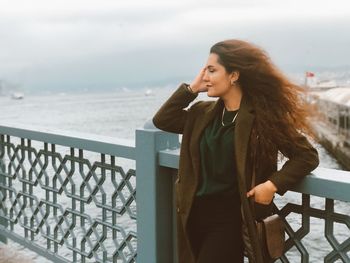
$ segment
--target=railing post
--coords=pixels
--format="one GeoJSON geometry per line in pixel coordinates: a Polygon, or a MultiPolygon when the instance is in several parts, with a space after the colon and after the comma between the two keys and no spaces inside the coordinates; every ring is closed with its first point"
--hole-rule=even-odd
{"type": "Polygon", "coordinates": [[[174,247],[173,226],[174,222],[173,209],[173,176],[171,176],[169,168],[159,167],[157,155],[158,151],[166,149],[173,149],[179,147],[179,136],[176,134],[164,132],[155,127],[150,119],[142,128],[136,130],[136,172],[137,198],[137,243],[137,262],[140,263],[172,263],[174,260],[174,247]]]}
{"type": "MultiPolygon", "coordinates": [[[[4,213],[6,207],[4,207],[3,200],[5,200],[4,196],[6,193],[4,189],[1,186],[6,184],[5,169],[5,163],[4,159],[5,153],[5,148],[2,143],[0,146],[0,211],[2,210],[2,212],[0,212],[0,226],[7,227],[8,223],[6,219],[2,217],[1,218],[1,213],[4,213]]],[[[7,237],[1,234],[1,230],[0,232],[0,242],[7,244],[7,237]]],[[[0,135],[0,142],[4,143],[4,135],[0,135]]]]}

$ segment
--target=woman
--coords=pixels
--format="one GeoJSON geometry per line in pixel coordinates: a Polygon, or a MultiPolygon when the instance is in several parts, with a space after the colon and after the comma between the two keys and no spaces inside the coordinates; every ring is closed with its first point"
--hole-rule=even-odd
{"type": "Polygon", "coordinates": [[[153,118],[154,125],[165,131],[182,134],[182,138],[178,176],[175,186],[176,192],[178,248],[179,263],[243,262],[243,251],[253,251],[248,254],[250,262],[264,262],[260,246],[257,242],[254,220],[270,215],[275,192],[282,195],[295,184],[317,167],[319,161],[317,152],[310,144],[303,134],[312,134],[306,119],[307,111],[300,95],[302,89],[288,80],[283,74],[278,71],[264,51],[250,43],[239,40],[227,40],[217,43],[211,48],[207,63],[190,85],[183,83],[160,108],[153,118]],[[214,101],[197,101],[189,109],[185,109],[197,97],[199,92],[207,92],[208,97],[219,97],[214,101]],[[278,151],[288,158],[282,168],[277,171],[277,159],[278,151]],[[248,227],[247,237],[242,232],[242,219],[248,227]],[[253,169],[255,173],[255,179],[252,186],[253,169]],[[243,242],[244,237],[248,242],[243,242]]]}

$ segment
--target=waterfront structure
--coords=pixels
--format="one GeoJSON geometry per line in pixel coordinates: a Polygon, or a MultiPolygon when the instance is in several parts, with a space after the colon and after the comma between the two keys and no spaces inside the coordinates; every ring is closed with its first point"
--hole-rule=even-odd
{"type": "Polygon", "coordinates": [[[314,124],[314,129],[320,143],[348,170],[350,170],[350,87],[343,87],[341,88],[336,88],[321,92],[314,92],[310,93],[309,101],[312,101],[319,111],[319,117],[314,124]]]}

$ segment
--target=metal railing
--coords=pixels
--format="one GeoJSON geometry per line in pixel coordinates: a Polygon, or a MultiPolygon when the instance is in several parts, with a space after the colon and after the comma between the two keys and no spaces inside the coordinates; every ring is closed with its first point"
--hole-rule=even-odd
{"type": "Polygon", "coordinates": [[[4,239],[9,238],[55,262],[117,262],[117,258],[124,262],[136,262],[136,182],[135,169],[124,169],[119,158],[135,159],[135,147],[132,142],[118,143],[116,139],[94,136],[41,132],[26,128],[19,128],[0,126],[0,137],[0,215],[1,221],[0,232],[4,239]]]}
{"type": "MultiPolygon", "coordinates": [[[[176,262],[176,231],[174,201],[174,181],[177,173],[179,158],[179,135],[160,131],[149,121],[143,128],[137,129],[135,142],[104,137],[62,132],[44,132],[22,127],[0,126],[0,234],[3,242],[9,238],[55,262],[128,262],[149,263],[176,262]]],[[[275,199],[280,213],[285,218],[286,230],[286,254],[278,261],[283,262],[350,262],[350,216],[350,190],[350,172],[319,168],[283,197],[275,199]],[[322,250],[318,244],[318,239],[322,237],[327,244],[322,250]],[[320,226],[314,231],[315,220],[321,221],[320,226]],[[312,232],[311,242],[306,241],[312,232]],[[315,205],[314,198],[320,199],[315,205]],[[310,244],[319,249],[309,248],[310,244]],[[336,208],[341,203],[341,209],[336,208]],[[344,228],[339,230],[339,224],[344,228]]]]}

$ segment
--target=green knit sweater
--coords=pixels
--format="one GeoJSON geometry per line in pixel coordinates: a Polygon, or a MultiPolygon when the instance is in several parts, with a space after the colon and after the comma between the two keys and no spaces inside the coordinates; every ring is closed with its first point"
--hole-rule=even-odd
{"type": "Polygon", "coordinates": [[[238,188],[236,174],[236,167],[234,149],[234,132],[235,122],[231,123],[238,111],[225,111],[223,121],[225,126],[222,126],[222,111],[213,119],[205,129],[200,139],[201,174],[201,181],[196,195],[200,196],[218,193],[238,194],[238,188]]]}

